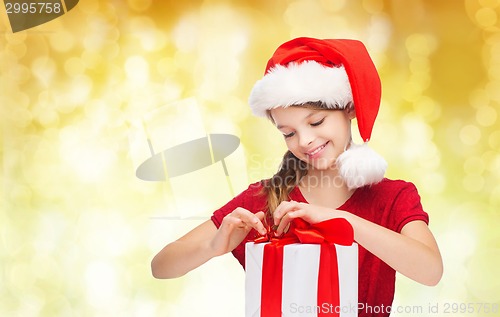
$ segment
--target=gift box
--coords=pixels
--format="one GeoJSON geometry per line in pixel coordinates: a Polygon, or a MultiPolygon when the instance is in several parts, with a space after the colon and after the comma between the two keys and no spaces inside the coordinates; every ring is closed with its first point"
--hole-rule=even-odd
{"type": "Polygon", "coordinates": [[[352,228],[348,222],[343,219],[333,219],[314,226],[305,225],[292,227],[285,237],[280,239],[269,237],[246,243],[245,278],[245,317],[266,317],[333,316],[348,317],[357,316],[358,298],[358,245],[353,242],[352,228]]]}

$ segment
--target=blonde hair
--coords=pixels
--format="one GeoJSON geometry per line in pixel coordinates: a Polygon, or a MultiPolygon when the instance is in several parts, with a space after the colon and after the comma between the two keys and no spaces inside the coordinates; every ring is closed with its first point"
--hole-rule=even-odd
{"type": "Polygon", "coordinates": [[[276,174],[263,182],[263,189],[264,193],[267,197],[267,211],[270,216],[281,202],[289,199],[289,195],[294,188],[298,185],[303,177],[307,175],[308,169],[307,163],[304,162],[299,159],[291,152],[287,151],[283,157],[282,161],[276,174]]]}
{"type": "MultiPolygon", "coordinates": [[[[297,186],[298,186],[303,177],[307,175],[308,169],[308,164],[298,159],[292,152],[287,151],[284,155],[281,163],[276,174],[269,179],[263,181],[263,195],[267,196],[267,211],[268,215],[272,215],[272,214],[279,204],[283,201],[289,200],[289,196],[292,190],[297,186]]],[[[333,108],[327,108],[323,102],[317,101],[319,102],[309,102],[305,104],[293,105],[289,107],[299,107],[317,110],[333,110],[352,109],[353,105],[350,103],[344,107],[333,108]]],[[[268,109],[267,114],[268,118],[274,123],[274,121],[268,109]]]]}

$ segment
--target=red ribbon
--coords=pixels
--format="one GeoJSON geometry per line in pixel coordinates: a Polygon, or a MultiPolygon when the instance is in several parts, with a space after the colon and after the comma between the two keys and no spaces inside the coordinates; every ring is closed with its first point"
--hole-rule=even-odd
{"type": "Polygon", "coordinates": [[[329,316],[339,316],[339,309],[334,309],[340,305],[339,292],[339,284],[336,249],[334,244],[350,246],[354,241],[354,233],[351,224],[343,218],[335,218],[312,225],[301,219],[295,219],[292,223],[288,232],[282,237],[276,237],[269,229],[267,234],[254,240],[255,243],[270,242],[264,246],[264,260],[266,264],[262,270],[261,311],[261,317],[282,317],[281,306],[282,301],[283,259],[284,246],[292,243],[321,244],[318,284],[318,304],[321,308],[324,303],[333,308],[326,311],[319,309],[318,317],[329,316]]]}

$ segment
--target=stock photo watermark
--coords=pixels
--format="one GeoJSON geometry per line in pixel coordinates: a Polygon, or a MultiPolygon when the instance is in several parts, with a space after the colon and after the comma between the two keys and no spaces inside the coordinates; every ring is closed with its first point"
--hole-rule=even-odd
{"type": "MultiPolygon", "coordinates": [[[[309,170],[306,189],[308,187],[312,188],[319,187],[339,186],[343,185],[345,181],[339,173],[338,175],[337,165],[332,163],[327,159],[322,158],[315,160],[314,164],[309,164],[294,158],[288,158],[284,160],[277,158],[263,157],[259,155],[250,155],[248,161],[251,166],[249,170],[249,178],[252,180],[256,179],[262,170],[270,170],[275,172],[284,167],[296,171],[302,171],[309,170]],[[316,165],[326,166],[320,170],[316,167],[316,165]],[[319,173],[312,173],[316,170],[319,173]],[[330,172],[335,171],[334,174],[330,172]]],[[[269,180],[270,185],[278,187],[283,185],[292,183],[292,181],[299,181],[294,174],[287,174],[282,176],[278,174],[269,180]]],[[[360,178],[354,181],[362,183],[364,179],[360,178]]]]}
{"type": "Polygon", "coordinates": [[[55,0],[33,1],[22,0],[20,1],[4,0],[4,5],[11,27],[13,33],[29,29],[53,20],[63,15],[72,9],[78,4],[79,0],[55,0]]]}
{"type": "Polygon", "coordinates": [[[300,305],[296,303],[291,303],[289,308],[288,313],[293,314],[308,314],[315,315],[319,313],[328,314],[341,314],[353,314],[360,311],[369,314],[388,314],[393,313],[416,316],[420,315],[447,314],[451,315],[458,314],[465,314],[473,316],[480,314],[496,314],[500,312],[499,303],[491,302],[436,302],[423,305],[371,305],[363,303],[345,305],[341,306],[328,303],[323,303],[320,305],[300,305]]]}
{"type": "MultiPolygon", "coordinates": [[[[267,186],[276,188],[284,186],[297,186],[302,179],[296,175],[307,175],[307,181],[301,190],[307,191],[314,188],[322,187],[343,186],[344,180],[336,170],[337,166],[329,161],[316,160],[316,163],[326,168],[317,169],[314,165],[301,161],[294,157],[283,160],[281,157],[273,157],[263,156],[256,154],[250,154],[247,158],[248,173],[246,183],[256,183],[250,186],[267,186]],[[269,171],[270,177],[264,178],[264,182],[259,182],[262,171],[269,171]],[[283,168],[296,172],[282,174],[278,171],[283,168]]],[[[204,207],[200,206],[200,212],[197,213],[191,210],[186,214],[182,209],[174,206],[175,211],[168,214],[151,217],[151,219],[160,220],[208,220],[212,214],[212,210],[201,211],[204,207]],[[192,216],[194,212],[197,216],[192,216]]],[[[223,163],[224,173],[220,177],[210,180],[213,184],[224,183],[230,176],[228,172],[231,166],[226,167],[223,163]]],[[[171,191],[168,198],[173,202],[182,202],[182,197],[178,196],[175,192],[171,191]]],[[[150,169],[154,176],[161,174],[162,168],[161,164],[156,165],[161,166],[156,169],[150,169]]],[[[170,171],[176,171],[176,164],[170,164],[170,171]]],[[[137,175],[142,176],[140,167],[137,175]]],[[[161,179],[168,182],[168,178],[164,177],[161,179]]],[[[182,173],[175,176],[177,177],[183,177],[182,173]]],[[[361,177],[358,181],[362,182],[361,177]]],[[[229,200],[233,197],[227,197],[229,200]]],[[[232,196],[235,194],[231,192],[232,196]]]]}

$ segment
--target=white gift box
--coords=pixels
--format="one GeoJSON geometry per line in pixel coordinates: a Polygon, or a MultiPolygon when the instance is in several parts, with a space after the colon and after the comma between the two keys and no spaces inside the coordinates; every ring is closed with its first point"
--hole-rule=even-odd
{"type": "MultiPolygon", "coordinates": [[[[282,294],[282,303],[281,308],[283,317],[317,317],[319,312],[325,313],[334,310],[340,313],[340,317],[356,317],[358,304],[358,246],[355,242],[350,246],[335,245],[337,256],[339,283],[340,304],[335,307],[329,303],[318,303],[317,297],[318,287],[318,279],[321,244],[302,244],[296,243],[284,246],[283,265],[282,294]]],[[[246,272],[245,283],[245,317],[260,317],[261,307],[262,272],[263,264],[264,246],[268,243],[258,243],[248,242],[246,246],[246,253],[245,268],[246,272]]]]}

